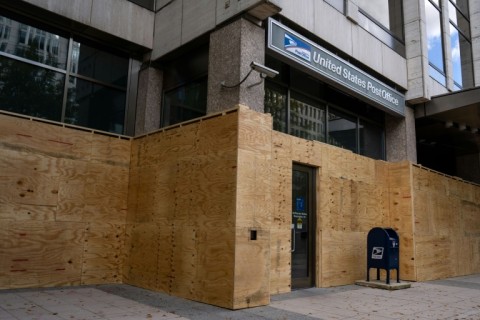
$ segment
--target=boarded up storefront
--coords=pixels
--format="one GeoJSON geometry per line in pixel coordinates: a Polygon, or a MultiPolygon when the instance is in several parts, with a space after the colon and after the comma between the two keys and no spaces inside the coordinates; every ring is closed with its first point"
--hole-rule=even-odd
{"type": "Polygon", "coordinates": [[[433,172],[407,162],[391,163],[370,159],[330,145],[298,138],[273,131],[271,117],[241,106],[235,109],[171,127],[132,139],[102,134],[4,115],[0,115],[0,288],[10,288],[110,283],[126,283],[232,309],[268,304],[271,294],[291,291],[292,168],[294,163],[310,166],[316,175],[315,194],[315,285],[321,287],[349,284],[366,277],[366,235],[375,226],[393,227],[400,235],[400,276],[402,280],[422,281],[480,272],[480,190],[478,186],[433,172]]]}

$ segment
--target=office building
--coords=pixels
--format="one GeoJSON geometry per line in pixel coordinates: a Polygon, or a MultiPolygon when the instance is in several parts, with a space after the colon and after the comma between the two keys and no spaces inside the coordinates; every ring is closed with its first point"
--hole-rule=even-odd
{"type": "Polygon", "coordinates": [[[304,287],[348,284],[366,276],[366,233],[375,226],[393,227],[399,233],[401,256],[400,276],[405,280],[419,281],[480,272],[480,132],[480,3],[472,0],[97,0],[0,0],[0,105],[3,126],[2,145],[4,157],[0,222],[3,240],[10,239],[0,271],[0,288],[122,282],[234,309],[269,303],[269,295],[304,287]],[[41,268],[37,250],[44,251],[55,238],[52,269],[41,268]]]}

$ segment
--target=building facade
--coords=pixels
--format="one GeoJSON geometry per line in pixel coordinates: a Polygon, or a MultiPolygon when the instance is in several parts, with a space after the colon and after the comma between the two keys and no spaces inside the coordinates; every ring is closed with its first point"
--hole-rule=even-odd
{"type": "MultiPolygon", "coordinates": [[[[79,0],[59,1],[31,0],[14,1],[0,0],[0,108],[4,114],[42,119],[73,128],[131,139],[125,237],[126,255],[123,274],[125,282],[231,308],[238,308],[268,303],[270,293],[288,292],[292,287],[327,286],[350,283],[354,277],[363,276],[365,270],[335,272],[331,266],[341,260],[351,267],[362,256],[351,247],[345,261],[328,251],[329,247],[358,241],[376,224],[393,225],[402,234],[404,264],[400,275],[407,280],[428,280],[424,265],[411,262],[434,236],[442,239],[444,229],[420,225],[429,237],[421,238],[411,225],[423,206],[413,196],[432,205],[433,198],[427,198],[421,168],[405,161],[474,183],[480,183],[480,4],[472,0],[301,0],[169,0],[79,0]],[[154,264],[139,244],[144,244],[149,234],[183,248],[181,257],[171,251],[161,253],[169,260],[161,269],[160,254],[154,264]],[[217,200],[226,205],[226,228],[217,237],[206,234],[205,226],[219,227],[217,200]],[[251,273],[248,247],[259,248],[260,273],[246,281],[239,275],[251,273]],[[214,246],[223,239],[229,245],[222,269],[206,260],[224,249],[214,246]],[[209,282],[208,270],[230,279],[223,288],[230,298],[224,300],[216,278],[209,282]],[[210,160],[229,180],[219,185],[198,183],[202,178],[213,183],[222,176],[208,164],[210,160]],[[218,198],[202,194],[203,188],[213,188],[218,198]],[[211,244],[214,249],[196,247],[201,241],[211,244]],[[184,198],[177,196],[179,190],[193,195],[184,198]],[[153,221],[164,233],[150,229],[153,221]],[[188,268],[181,261],[194,258],[188,268]],[[409,179],[395,178],[399,171],[409,179]],[[179,212],[171,221],[168,212],[179,212]],[[244,236],[252,242],[242,243],[244,236]]],[[[478,186],[458,187],[456,182],[446,183],[435,199],[452,209],[447,199],[455,195],[455,208],[465,212],[450,233],[455,234],[471,221],[467,234],[453,238],[459,247],[474,236],[470,249],[473,261],[478,261],[480,241],[475,236],[479,219],[478,186]]],[[[433,278],[476,272],[475,263],[469,267],[435,271],[433,278]]],[[[439,217],[428,216],[416,221],[434,221],[439,217]]]]}
{"type": "Polygon", "coordinates": [[[275,130],[336,145],[374,158],[395,161],[407,159],[447,174],[478,182],[479,173],[477,105],[478,85],[478,5],[467,1],[331,1],[293,3],[286,1],[243,1],[237,4],[226,1],[183,2],[144,1],[49,3],[29,1],[2,4],[1,53],[3,64],[1,109],[109,132],[133,136],[224,109],[240,103],[273,115],[275,130]],[[250,62],[262,63],[280,74],[254,86],[258,75],[254,74],[237,87],[227,88],[220,83],[237,84],[250,70],[250,62]],[[270,41],[280,32],[305,44],[305,51],[315,48],[306,58],[294,53],[294,39],[288,48],[270,41]],[[397,110],[391,109],[392,104],[382,97],[382,88],[373,85],[380,84],[402,97],[397,110]],[[328,70],[333,58],[337,64],[337,70],[328,70]],[[316,113],[307,119],[300,114],[307,111],[316,113]],[[32,80],[24,83],[22,76],[32,80]]]}

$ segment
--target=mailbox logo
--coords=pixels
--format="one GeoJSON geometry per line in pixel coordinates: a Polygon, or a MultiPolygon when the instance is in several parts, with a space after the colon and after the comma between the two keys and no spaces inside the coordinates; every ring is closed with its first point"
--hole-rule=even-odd
{"type": "Polygon", "coordinates": [[[289,52],[305,60],[310,62],[311,60],[311,49],[310,45],[297,38],[292,35],[285,33],[284,40],[284,49],[289,52]]]}
{"type": "Polygon", "coordinates": [[[383,259],[384,247],[373,247],[372,250],[372,259],[383,259]]]}

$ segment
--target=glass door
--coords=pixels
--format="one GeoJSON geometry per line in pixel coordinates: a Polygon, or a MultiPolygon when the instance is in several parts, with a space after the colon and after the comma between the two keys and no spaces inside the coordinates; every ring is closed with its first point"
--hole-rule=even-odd
{"type": "Polygon", "coordinates": [[[315,262],[314,250],[315,238],[315,176],[315,169],[310,167],[294,164],[292,175],[292,205],[291,244],[292,263],[291,264],[292,289],[304,288],[314,286],[315,262]]]}

